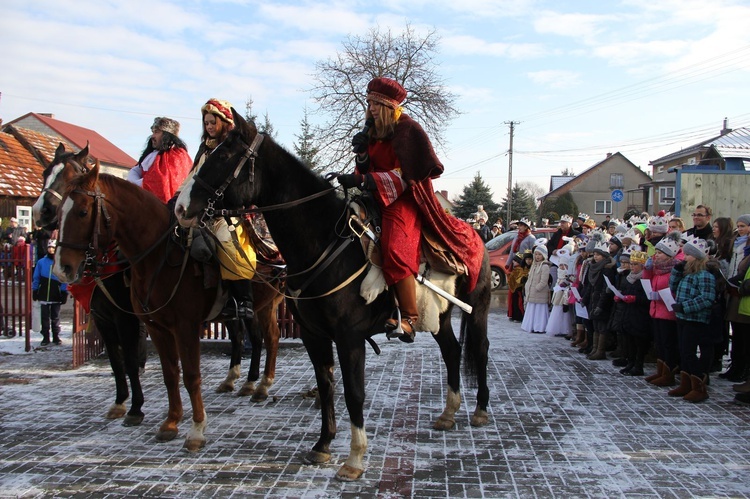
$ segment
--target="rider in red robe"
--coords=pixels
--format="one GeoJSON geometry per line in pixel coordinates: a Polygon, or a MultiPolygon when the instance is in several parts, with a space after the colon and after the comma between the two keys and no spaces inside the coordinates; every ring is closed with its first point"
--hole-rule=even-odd
{"type": "MultiPolygon", "coordinates": [[[[400,105],[406,97],[406,91],[397,81],[386,78],[375,78],[368,85],[366,122],[371,124],[368,131],[359,132],[352,141],[357,156],[355,173],[338,177],[340,184],[346,188],[357,186],[372,191],[381,209],[381,247],[383,251],[383,270],[387,284],[394,287],[401,314],[402,341],[413,342],[415,336],[414,325],[419,316],[416,301],[416,276],[419,269],[420,234],[423,224],[430,226],[443,241],[469,269],[469,291],[476,286],[484,252],[484,244],[471,226],[445,213],[434,194],[431,179],[439,176],[444,169],[422,127],[403,112],[400,105]]],[[[392,330],[398,326],[393,319],[385,327],[392,330]]]]}

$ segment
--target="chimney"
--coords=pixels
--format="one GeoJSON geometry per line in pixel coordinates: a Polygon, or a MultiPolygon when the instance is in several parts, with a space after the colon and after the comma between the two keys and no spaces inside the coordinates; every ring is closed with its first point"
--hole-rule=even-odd
{"type": "Polygon", "coordinates": [[[442,196],[446,199],[448,199],[448,191],[446,190],[441,190],[440,192],[442,196]]]}
{"type": "Polygon", "coordinates": [[[606,154],[606,158],[610,158],[612,155],[613,154],[609,152],[606,154]]]}
{"type": "Polygon", "coordinates": [[[720,135],[724,135],[731,132],[733,130],[732,129],[727,127],[728,123],[728,120],[726,116],[723,121],[723,127],[721,131],[720,130],[720,135]]]}
{"type": "Polygon", "coordinates": [[[50,113],[37,113],[41,116],[42,116],[54,119],[54,114],[50,113]]]}

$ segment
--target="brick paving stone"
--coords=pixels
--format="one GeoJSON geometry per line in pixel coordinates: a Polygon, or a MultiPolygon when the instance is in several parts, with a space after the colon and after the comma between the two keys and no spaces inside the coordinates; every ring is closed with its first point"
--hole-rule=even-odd
{"type": "MultiPolygon", "coordinates": [[[[608,361],[588,361],[563,339],[524,333],[517,324],[509,323],[501,310],[493,310],[490,337],[490,424],[474,429],[467,423],[475,405],[473,389],[465,381],[455,430],[444,432],[431,429],[442,410],[446,393],[444,368],[435,342],[425,333],[411,346],[377,337],[384,354],[377,358],[368,348],[365,417],[369,443],[366,474],[357,483],[339,483],[333,477],[348,454],[350,435],[339,372],[335,372],[338,435],[332,444],[332,462],[315,467],[303,463],[303,457],[316,441],[320,427],[319,412],[303,394],[315,384],[312,369],[300,342],[287,341],[280,352],[272,398],[261,404],[212,390],[225,376],[229,359],[215,348],[205,347],[202,362],[204,400],[208,417],[207,446],[193,455],[181,449],[190,419],[189,404],[176,441],[157,443],[153,435],[168,409],[157,358],[152,355],[143,379],[146,417],[142,426],[129,428],[103,418],[115,391],[107,362],[98,359],[76,371],[46,366],[36,376],[34,364],[43,364],[45,352],[0,359],[0,497],[30,497],[431,497],[750,497],[750,408],[733,405],[731,383],[712,378],[709,401],[692,405],[644,382],[641,377],[625,377],[608,361]]],[[[181,389],[183,404],[189,401],[185,389],[181,389]]]]}

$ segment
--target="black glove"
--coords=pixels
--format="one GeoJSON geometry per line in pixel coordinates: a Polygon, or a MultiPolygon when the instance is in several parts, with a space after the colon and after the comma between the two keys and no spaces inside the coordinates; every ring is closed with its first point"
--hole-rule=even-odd
{"type": "Polygon", "coordinates": [[[369,140],[369,136],[367,132],[361,131],[354,135],[352,139],[352,150],[354,153],[361,154],[367,152],[368,148],[369,140]]]}
{"type": "Polygon", "coordinates": [[[339,184],[346,189],[350,189],[356,187],[360,189],[364,181],[364,175],[358,174],[342,174],[337,177],[339,184]]]}
{"type": "Polygon", "coordinates": [[[674,269],[675,269],[679,272],[684,272],[685,264],[685,262],[684,261],[680,261],[674,265],[674,269]]]}
{"type": "Polygon", "coordinates": [[[591,314],[593,318],[597,318],[602,315],[603,311],[601,307],[596,307],[591,314]]]}
{"type": "Polygon", "coordinates": [[[562,306],[563,313],[565,313],[569,312],[569,306],[570,305],[566,304],[562,306]]]}
{"type": "Polygon", "coordinates": [[[672,306],[673,311],[676,312],[682,313],[684,312],[684,308],[682,304],[678,303],[674,303],[672,306]]]}
{"type": "Polygon", "coordinates": [[[32,291],[32,300],[34,301],[38,301],[39,299],[39,291],[38,289],[32,291]]]}
{"type": "Polygon", "coordinates": [[[64,291],[62,291],[61,294],[61,304],[66,304],[68,300],[68,293],[64,291]]]}
{"type": "Polygon", "coordinates": [[[746,296],[750,295],[750,279],[746,279],[748,280],[743,280],[739,286],[739,290],[738,291],[741,297],[742,296],[746,296]]]}

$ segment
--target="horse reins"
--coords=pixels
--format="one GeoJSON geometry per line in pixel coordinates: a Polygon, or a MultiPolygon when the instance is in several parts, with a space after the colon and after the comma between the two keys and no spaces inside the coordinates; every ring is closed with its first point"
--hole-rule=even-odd
{"type": "Polygon", "coordinates": [[[84,267],[89,265],[95,261],[96,254],[99,252],[99,237],[101,234],[101,218],[104,218],[107,229],[110,227],[111,219],[108,213],[104,202],[105,196],[100,190],[97,185],[95,191],[89,191],[78,188],[71,191],[71,193],[77,193],[86,195],[94,198],[94,209],[95,213],[93,241],[87,245],[83,244],[68,243],[58,239],[57,245],[63,248],[67,248],[85,251],[84,267]]]}

